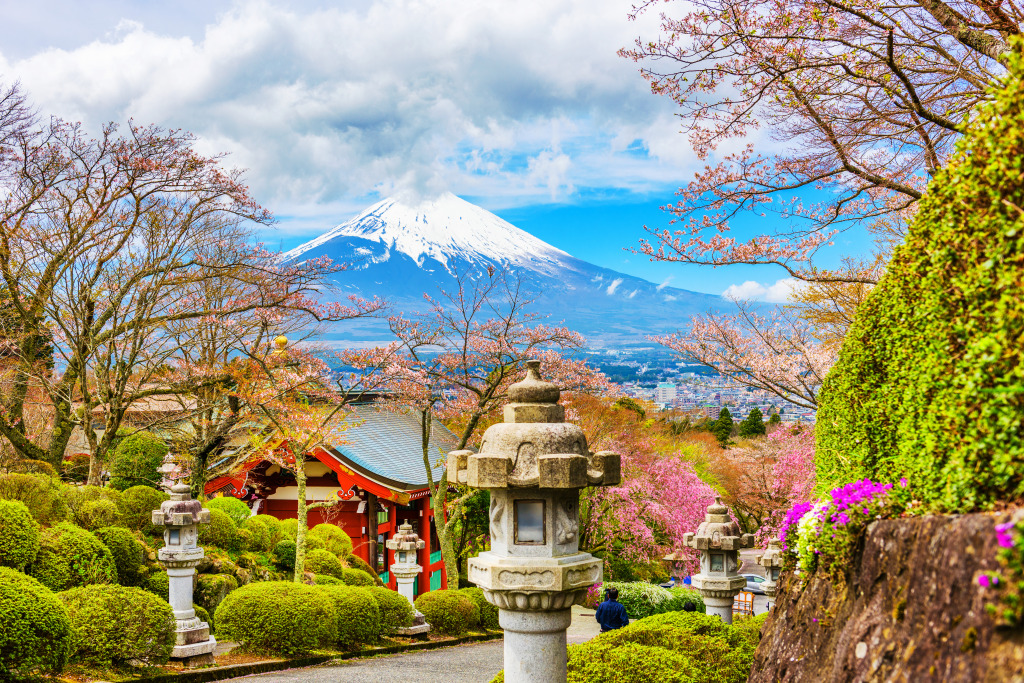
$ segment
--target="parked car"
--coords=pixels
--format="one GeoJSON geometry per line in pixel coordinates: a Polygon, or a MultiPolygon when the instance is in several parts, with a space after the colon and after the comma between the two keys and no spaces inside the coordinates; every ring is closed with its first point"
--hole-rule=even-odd
{"type": "Polygon", "coordinates": [[[765,593],[761,585],[766,581],[765,577],[753,574],[741,574],[747,580],[746,587],[742,590],[759,595],[764,595],[765,593]]]}

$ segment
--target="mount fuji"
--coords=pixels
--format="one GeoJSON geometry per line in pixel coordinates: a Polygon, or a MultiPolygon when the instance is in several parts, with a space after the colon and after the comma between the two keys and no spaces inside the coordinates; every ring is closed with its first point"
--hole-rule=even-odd
{"type": "MultiPolygon", "coordinates": [[[[283,255],[285,262],[297,262],[323,256],[350,266],[338,275],[336,284],[343,293],[386,298],[397,312],[411,313],[425,310],[424,293],[436,294],[440,288],[450,291],[456,287],[455,274],[482,275],[492,268],[518,276],[535,298],[534,311],[547,317],[548,324],[564,324],[586,336],[591,347],[649,344],[643,335],[669,332],[687,326],[690,316],[723,306],[722,297],[664,286],[582,261],[516,227],[493,214],[450,193],[412,205],[389,198],[371,206],[357,216],[283,255]]],[[[330,336],[349,341],[379,341],[388,336],[379,321],[339,330],[330,336]]]]}

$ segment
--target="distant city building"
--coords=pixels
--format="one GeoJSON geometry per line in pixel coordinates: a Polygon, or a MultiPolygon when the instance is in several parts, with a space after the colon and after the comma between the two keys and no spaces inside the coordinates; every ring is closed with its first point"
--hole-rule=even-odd
{"type": "Polygon", "coordinates": [[[659,382],[656,388],[656,400],[660,403],[669,403],[675,401],[677,394],[677,388],[675,384],[670,382],[659,382]]]}

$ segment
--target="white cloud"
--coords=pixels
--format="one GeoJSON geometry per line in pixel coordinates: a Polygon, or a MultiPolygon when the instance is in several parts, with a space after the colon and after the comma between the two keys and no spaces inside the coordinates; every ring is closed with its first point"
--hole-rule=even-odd
{"type": "Polygon", "coordinates": [[[607,288],[607,295],[613,295],[618,288],[623,282],[623,278],[615,278],[607,288]]]}
{"type": "Polygon", "coordinates": [[[801,282],[794,278],[785,278],[777,280],[774,284],[762,284],[753,280],[731,285],[722,293],[723,297],[739,301],[754,300],[775,303],[783,303],[789,301],[793,291],[802,286],[801,282]]]}
{"type": "Polygon", "coordinates": [[[632,290],[627,296],[628,299],[632,299],[636,297],[639,292],[639,290],[632,290]]]}
{"type": "Polygon", "coordinates": [[[675,275],[668,275],[656,288],[657,291],[660,291],[666,287],[674,279],[675,275]]]}

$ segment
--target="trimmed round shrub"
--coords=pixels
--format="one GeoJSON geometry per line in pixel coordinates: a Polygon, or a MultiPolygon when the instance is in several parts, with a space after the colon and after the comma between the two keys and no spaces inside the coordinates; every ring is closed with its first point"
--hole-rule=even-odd
{"type": "Polygon", "coordinates": [[[298,523],[297,519],[292,518],[279,521],[279,531],[281,540],[295,540],[297,535],[298,523]]]}
{"type": "Polygon", "coordinates": [[[123,490],[140,485],[158,487],[163,478],[158,469],[163,463],[169,449],[163,439],[148,431],[140,431],[123,438],[117,445],[112,456],[110,486],[117,490],[123,490]]]}
{"type": "Polygon", "coordinates": [[[297,583],[280,581],[249,584],[231,592],[219,605],[214,616],[220,638],[240,642],[252,650],[265,650],[288,655],[302,653],[330,645],[335,639],[337,618],[334,602],[324,591],[339,587],[316,587],[297,583]]]}
{"type": "Polygon", "coordinates": [[[987,103],[979,107],[947,164],[930,182],[903,244],[896,249],[883,277],[859,308],[836,363],[823,382],[816,425],[816,476],[821,492],[867,478],[880,483],[908,479],[913,497],[932,509],[961,512],[990,508],[1003,501],[1019,501],[1024,494],[1024,417],[1024,296],[1024,235],[1021,213],[1024,201],[1024,93],[1024,57],[1017,48],[1007,53],[1009,74],[987,103]]]}
{"type": "Polygon", "coordinates": [[[221,602],[233,591],[239,587],[238,581],[234,576],[223,574],[202,574],[198,576],[193,596],[194,601],[210,613],[214,613],[221,602]]]}
{"type": "Polygon", "coordinates": [[[488,630],[499,630],[500,628],[498,621],[498,607],[486,601],[482,590],[478,587],[469,587],[459,590],[460,593],[468,597],[478,607],[480,612],[478,625],[488,630]]]}
{"type": "Polygon", "coordinates": [[[361,570],[365,572],[372,577],[376,586],[382,586],[384,585],[375,571],[370,566],[367,562],[357,555],[348,555],[345,559],[345,563],[349,568],[361,570]]]}
{"type": "Polygon", "coordinates": [[[251,549],[253,542],[253,535],[249,529],[241,528],[236,530],[232,548],[237,550],[240,549],[251,549]]]}
{"type": "Polygon", "coordinates": [[[414,614],[412,606],[406,598],[397,592],[384,587],[375,586],[368,589],[377,603],[380,613],[382,635],[393,633],[399,628],[412,626],[414,614]]]}
{"type": "Polygon", "coordinates": [[[39,551],[33,563],[28,566],[28,573],[52,590],[61,591],[80,586],[117,583],[117,571],[110,549],[89,532],[65,521],[42,532],[39,551]]]}
{"type": "Polygon", "coordinates": [[[314,550],[326,550],[326,546],[322,538],[315,536],[306,535],[305,541],[305,545],[307,552],[314,550]]]}
{"type": "Polygon", "coordinates": [[[175,620],[172,608],[166,601],[142,589],[120,586],[92,585],[65,591],[58,595],[65,604],[76,634],[77,656],[100,664],[121,663],[136,660],[157,664],[167,662],[175,642],[175,620]]]}
{"type": "Polygon", "coordinates": [[[344,577],[345,568],[337,556],[326,550],[314,550],[307,552],[305,559],[304,570],[316,574],[321,574],[334,577],[348,584],[344,577]]]}
{"type": "Polygon", "coordinates": [[[41,524],[48,525],[67,518],[67,507],[61,494],[63,486],[59,481],[46,475],[14,473],[0,475],[0,499],[11,500],[18,500],[25,504],[31,514],[41,524]]]}
{"type": "Polygon", "coordinates": [[[342,579],[346,584],[354,586],[371,587],[377,585],[372,575],[359,569],[344,567],[343,572],[342,579]]]}
{"type": "MultiPolygon", "coordinates": [[[[272,549],[277,543],[285,538],[282,532],[282,521],[271,515],[265,514],[260,514],[250,518],[250,521],[262,523],[267,528],[271,538],[268,549],[272,549]]],[[[294,534],[292,538],[294,541],[294,534]]]]}
{"type": "Polygon", "coordinates": [[[122,524],[130,529],[143,532],[148,535],[154,535],[162,533],[162,527],[153,527],[151,520],[153,511],[159,509],[162,503],[169,499],[169,494],[148,486],[134,486],[122,491],[119,507],[122,524]]]}
{"type": "Polygon", "coordinates": [[[90,530],[108,526],[115,526],[121,523],[119,510],[122,500],[121,492],[113,489],[97,486],[83,486],[65,485],[61,490],[61,494],[68,511],[68,519],[77,525],[90,530]]]}
{"type": "Polygon", "coordinates": [[[121,527],[105,527],[95,530],[94,534],[111,552],[116,569],[119,584],[126,586],[138,586],[145,557],[145,550],[143,546],[128,529],[121,527]]]}
{"type": "Polygon", "coordinates": [[[193,603],[193,608],[198,618],[209,626],[210,633],[214,634],[214,622],[208,611],[198,604],[193,603]]]}
{"type": "Polygon", "coordinates": [[[264,521],[259,516],[246,519],[243,524],[243,529],[252,535],[246,547],[250,550],[257,552],[270,552],[273,548],[272,539],[272,535],[270,530],[264,521]]]}
{"type": "Polygon", "coordinates": [[[345,583],[341,580],[332,576],[321,574],[314,574],[314,585],[345,585],[345,583]]]}
{"type": "Polygon", "coordinates": [[[56,595],[32,577],[5,567],[0,567],[0,680],[9,680],[45,672],[58,672],[63,669],[74,649],[74,632],[66,608],[56,595]]]}
{"type": "Polygon", "coordinates": [[[680,586],[678,586],[668,589],[672,599],[661,605],[661,612],[682,611],[693,611],[701,613],[706,613],[706,607],[703,599],[698,591],[680,586]],[[687,609],[688,603],[694,609],[687,609]]]}
{"type": "Polygon", "coordinates": [[[618,601],[625,607],[628,615],[631,619],[640,619],[666,611],[665,606],[672,598],[672,594],[666,589],[653,584],[642,582],[605,582],[602,587],[602,596],[604,589],[615,588],[619,591],[618,601]]]}
{"type": "Polygon", "coordinates": [[[327,523],[321,523],[308,530],[307,539],[311,536],[321,539],[324,543],[327,550],[342,558],[352,554],[353,546],[351,538],[339,527],[335,525],[327,523]]]}
{"type": "Polygon", "coordinates": [[[275,545],[273,553],[275,565],[284,571],[294,571],[295,566],[296,548],[296,543],[292,540],[281,540],[275,545]]]}
{"type": "Polygon", "coordinates": [[[144,588],[148,591],[160,597],[166,601],[169,599],[169,577],[166,571],[158,570],[149,574],[146,579],[144,588]]]}
{"type": "Polygon", "coordinates": [[[56,478],[59,476],[57,471],[51,463],[42,460],[30,459],[17,459],[7,467],[8,471],[31,474],[41,474],[56,478]]]}
{"type": "Polygon", "coordinates": [[[213,508],[210,512],[210,523],[199,525],[199,532],[198,536],[200,545],[209,545],[226,549],[237,549],[238,543],[238,537],[236,525],[228,513],[213,508]]]}
{"type": "Polygon", "coordinates": [[[219,510],[230,516],[235,525],[241,527],[251,516],[251,511],[248,505],[244,502],[231,496],[222,496],[208,500],[205,504],[205,507],[211,510],[219,510]]]}
{"type": "Polygon", "coordinates": [[[455,590],[444,589],[432,591],[419,596],[415,602],[415,608],[424,615],[426,622],[430,624],[433,631],[445,635],[457,636],[465,633],[470,627],[475,611],[479,611],[471,599],[455,590]]]}
{"type": "Polygon", "coordinates": [[[0,500],[0,565],[20,570],[35,559],[39,549],[40,527],[22,501],[0,500]]]}
{"type": "Polygon", "coordinates": [[[347,586],[328,585],[315,588],[333,601],[336,619],[335,626],[336,643],[342,647],[351,647],[358,644],[376,642],[380,638],[382,626],[380,609],[376,600],[369,589],[347,586]]]}

